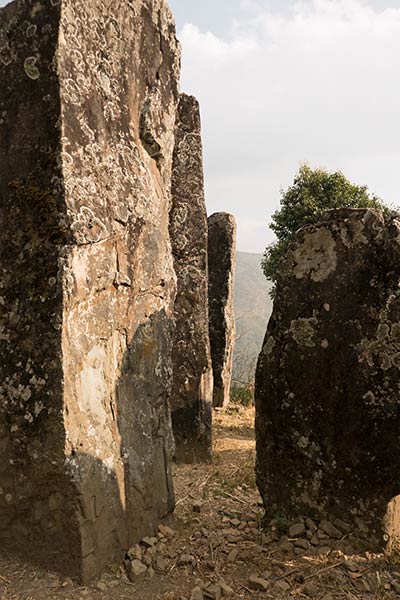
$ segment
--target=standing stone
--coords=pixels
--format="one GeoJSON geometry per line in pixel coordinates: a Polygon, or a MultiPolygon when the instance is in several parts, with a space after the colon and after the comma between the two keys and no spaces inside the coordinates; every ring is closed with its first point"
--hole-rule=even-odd
{"type": "Polygon", "coordinates": [[[172,445],[169,406],[171,330],[175,285],[168,230],[171,172],[180,57],[172,16],[163,0],[17,0],[0,10],[0,295],[1,317],[0,376],[0,547],[85,581],[97,575],[108,562],[120,560],[121,553],[146,534],[154,532],[160,519],[174,508],[170,463],[172,445]]]}
{"type": "Polygon", "coordinates": [[[400,220],[386,221],[376,212],[364,209],[342,209],[328,212],[319,224],[303,228],[296,235],[280,265],[274,308],[258,364],[256,382],[257,481],[267,511],[286,514],[290,517],[305,515],[332,520],[336,517],[349,522],[369,539],[382,543],[382,520],[387,512],[385,523],[386,535],[392,537],[399,534],[399,501],[390,502],[400,491],[400,460],[399,456],[400,406],[399,396],[400,386],[400,220]]]}
{"type": "Polygon", "coordinates": [[[200,112],[197,100],[193,97],[182,94],[178,105],[172,179],[172,206],[170,216],[170,232],[175,271],[177,276],[177,293],[174,310],[176,327],[173,342],[173,383],[171,397],[172,419],[176,448],[176,461],[186,463],[211,460],[212,371],[208,327],[207,217],[204,194],[204,187],[200,112]]]}
{"type": "Polygon", "coordinates": [[[215,213],[209,217],[208,224],[209,309],[209,328],[214,381],[213,407],[225,407],[229,402],[233,355],[235,339],[235,324],[233,298],[234,288],[234,278],[236,255],[236,224],[233,216],[226,213],[215,213]]]}

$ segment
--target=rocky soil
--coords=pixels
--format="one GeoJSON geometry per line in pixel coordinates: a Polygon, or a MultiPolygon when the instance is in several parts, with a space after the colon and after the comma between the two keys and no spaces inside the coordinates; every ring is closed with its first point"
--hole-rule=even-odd
{"type": "Polygon", "coordinates": [[[0,600],[162,600],[215,600],[229,598],[261,600],[265,599],[370,600],[394,599],[400,596],[400,559],[377,554],[367,541],[354,538],[348,524],[341,521],[315,523],[305,515],[288,525],[280,515],[275,515],[263,531],[262,524],[263,513],[254,481],[253,409],[232,409],[215,413],[214,465],[176,467],[175,472],[177,506],[174,522],[160,527],[157,536],[145,539],[129,551],[124,565],[113,565],[93,587],[79,587],[72,581],[53,573],[47,573],[30,564],[28,555],[24,564],[10,557],[0,557],[0,600]]]}

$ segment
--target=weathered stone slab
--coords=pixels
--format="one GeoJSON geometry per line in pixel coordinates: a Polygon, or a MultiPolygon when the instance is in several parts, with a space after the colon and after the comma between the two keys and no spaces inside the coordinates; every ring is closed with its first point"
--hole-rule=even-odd
{"type": "Polygon", "coordinates": [[[304,228],[299,231],[281,263],[273,312],[258,365],[256,380],[257,481],[267,511],[329,519],[336,517],[349,522],[369,539],[383,544],[382,521],[387,511],[385,534],[392,538],[400,532],[398,502],[389,503],[400,491],[400,461],[397,449],[400,424],[400,292],[400,220],[385,222],[379,214],[366,209],[344,209],[329,212],[320,224],[304,228]]]}
{"type": "Polygon", "coordinates": [[[209,329],[214,382],[213,407],[225,407],[229,402],[230,387],[232,374],[232,365],[235,336],[235,324],[233,298],[234,288],[234,278],[236,255],[236,224],[233,216],[224,212],[211,215],[208,220],[208,237],[209,297],[209,329]]]}
{"type": "Polygon", "coordinates": [[[176,461],[187,463],[211,460],[212,371],[208,325],[207,213],[205,204],[200,114],[198,102],[194,97],[181,94],[177,114],[172,180],[172,206],[170,216],[170,232],[175,271],[177,276],[177,293],[174,310],[176,327],[174,335],[172,356],[173,362],[173,383],[171,397],[172,419],[176,448],[176,461]]]}
{"type": "Polygon", "coordinates": [[[2,231],[0,250],[1,285],[0,408],[0,547],[22,552],[24,557],[88,581],[111,560],[117,560],[132,542],[154,531],[160,519],[172,510],[174,502],[170,468],[172,439],[168,404],[171,366],[170,351],[175,283],[168,231],[168,218],[176,104],[178,99],[179,53],[172,17],[163,0],[19,0],[0,10],[0,220],[2,231]]]}

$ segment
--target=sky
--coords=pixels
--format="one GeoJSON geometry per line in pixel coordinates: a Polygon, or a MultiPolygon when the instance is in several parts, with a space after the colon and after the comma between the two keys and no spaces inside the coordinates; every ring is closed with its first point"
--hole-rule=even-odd
{"type": "Polygon", "coordinates": [[[182,91],[195,95],[200,100],[202,115],[207,212],[225,211],[233,213],[238,221],[238,250],[259,253],[274,239],[268,225],[272,214],[279,206],[281,191],[290,185],[301,163],[306,162],[312,166],[341,171],[354,183],[366,185],[389,204],[400,204],[400,11],[400,0],[168,0],[176,19],[178,35],[183,47],[182,91]]]}
{"type": "Polygon", "coordinates": [[[234,213],[238,222],[238,250],[260,253],[274,238],[267,226],[273,211],[279,207],[281,190],[290,185],[301,163],[306,162],[312,166],[341,171],[355,184],[367,184],[370,190],[390,204],[400,204],[400,118],[400,0],[168,0],[176,18],[178,35],[183,47],[182,91],[194,94],[201,102],[202,114],[207,203],[209,213],[222,210],[234,213]]]}

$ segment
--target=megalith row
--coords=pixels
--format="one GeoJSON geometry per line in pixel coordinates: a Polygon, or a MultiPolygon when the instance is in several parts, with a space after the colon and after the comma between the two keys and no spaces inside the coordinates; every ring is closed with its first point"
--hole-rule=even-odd
{"type": "Polygon", "coordinates": [[[207,265],[208,239],[207,217],[204,190],[201,132],[199,106],[195,98],[182,94],[178,105],[172,179],[172,203],[170,217],[170,231],[175,270],[177,277],[177,293],[175,301],[175,327],[172,352],[173,366],[173,383],[171,397],[172,420],[175,439],[177,461],[188,463],[211,460],[211,422],[213,382],[210,348],[208,306],[208,269],[207,265]]]}
{"type": "Polygon", "coordinates": [[[199,113],[195,99],[179,94],[180,50],[171,13],[163,0],[41,0],[16,0],[0,10],[0,264],[1,345],[0,350],[0,547],[87,582],[112,561],[119,561],[131,544],[152,533],[175,506],[170,464],[175,453],[179,461],[209,460],[211,452],[212,378],[208,324],[207,225],[204,200],[199,113]],[[176,449],[171,422],[175,424],[176,449]]]}
{"type": "Polygon", "coordinates": [[[208,220],[208,233],[209,237],[208,248],[209,290],[209,324],[212,362],[214,378],[213,407],[225,407],[229,402],[230,387],[232,372],[235,334],[234,297],[234,279],[236,259],[236,222],[232,215],[223,212],[211,215],[208,220]]]}
{"type": "Polygon", "coordinates": [[[258,364],[256,381],[257,482],[269,515],[284,514],[291,518],[306,516],[319,519],[340,519],[347,522],[364,537],[379,544],[398,538],[399,526],[400,461],[398,455],[400,420],[400,221],[396,219],[386,221],[375,211],[363,209],[341,209],[328,212],[320,223],[299,230],[280,264],[274,307],[258,364]]]}

